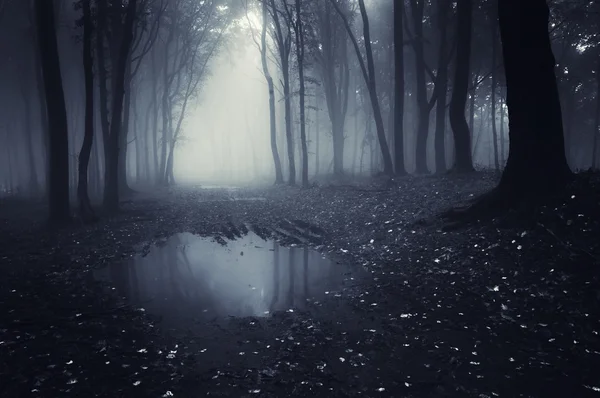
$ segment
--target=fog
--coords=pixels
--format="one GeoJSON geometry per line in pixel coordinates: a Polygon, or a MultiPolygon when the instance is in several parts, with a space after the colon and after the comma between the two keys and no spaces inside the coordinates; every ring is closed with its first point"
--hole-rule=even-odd
{"type": "MultiPolygon", "coordinates": [[[[122,71],[117,49],[126,37],[116,26],[125,23],[126,7],[116,17],[117,2],[108,2],[103,20],[101,3],[91,2],[90,39],[92,106],[87,189],[93,202],[105,197],[106,186],[117,186],[124,196],[137,188],[189,184],[201,185],[300,184],[304,186],[330,178],[369,177],[396,171],[418,174],[442,174],[456,167],[455,130],[450,122],[450,102],[453,97],[457,53],[455,35],[457,7],[446,8],[427,3],[422,20],[407,12],[404,18],[406,40],[401,52],[403,105],[397,104],[394,35],[391,2],[366,1],[365,16],[369,19],[370,49],[366,47],[362,16],[356,1],[305,2],[302,17],[303,53],[299,52],[296,10],[290,2],[268,1],[264,24],[262,2],[253,1],[213,0],[208,2],[143,0],[132,17],[132,39],[122,71]],[[273,81],[274,123],[271,127],[267,72],[273,81]],[[122,113],[116,141],[111,141],[114,108],[122,113]],[[427,38],[422,47],[409,40],[417,26],[427,38]],[[116,88],[121,74],[124,79],[123,98],[116,88]],[[266,72],[261,58],[263,26],[266,72]],[[304,86],[304,107],[299,93],[304,86]],[[366,63],[372,54],[372,70],[366,63]],[[306,142],[306,165],[302,164],[306,142]],[[395,125],[398,112],[402,123],[395,125]],[[398,136],[403,145],[395,145],[398,136]],[[304,109],[304,132],[301,114],[304,109]]],[[[57,55],[52,56],[39,46],[39,30],[47,28],[34,18],[34,3],[3,0],[1,4],[0,51],[6,56],[1,68],[0,124],[1,154],[0,180],[2,196],[43,197],[48,189],[50,164],[63,158],[68,163],[69,195],[75,196],[82,156],[88,156],[82,148],[86,134],[86,69],[83,61],[85,30],[81,2],[58,1],[54,3],[57,55]],[[51,135],[48,114],[52,106],[61,102],[59,92],[48,94],[42,66],[57,58],[66,114],[66,128],[58,129],[65,137],[51,135]],[[68,153],[58,155],[51,150],[55,138],[67,141],[68,153]]],[[[599,48],[593,24],[577,23],[577,9],[560,2],[551,8],[551,41],[558,64],[556,72],[562,108],[567,161],[574,170],[598,167],[598,73],[594,64],[599,48]]],[[[470,155],[467,168],[503,170],[509,150],[509,119],[499,31],[488,28],[496,13],[489,0],[473,7],[472,39],[464,117],[468,128],[470,155]]]]}
{"type": "Polygon", "coordinates": [[[261,72],[260,56],[251,39],[241,37],[236,50],[228,48],[216,57],[210,64],[210,76],[202,88],[194,105],[189,111],[185,121],[184,132],[185,139],[178,149],[175,165],[175,181],[195,183],[212,183],[235,184],[255,180],[269,182],[274,178],[273,164],[269,141],[269,130],[268,89],[261,72]]]}

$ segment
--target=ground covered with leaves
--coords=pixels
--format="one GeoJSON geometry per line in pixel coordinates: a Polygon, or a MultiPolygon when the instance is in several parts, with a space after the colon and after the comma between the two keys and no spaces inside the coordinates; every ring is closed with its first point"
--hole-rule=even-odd
{"type": "Polygon", "coordinates": [[[467,176],[428,177],[322,184],[309,189],[278,187],[263,189],[206,189],[191,187],[140,195],[124,203],[120,216],[102,217],[98,224],[49,228],[43,224],[43,207],[10,200],[0,201],[0,392],[5,396],[174,397],[218,396],[253,397],[310,396],[389,397],[600,396],[600,272],[600,182],[597,175],[581,175],[566,193],[527,215],[509,215],[491,222],[475,223],[458,230],[447,230],[438,214],[495,186],[494,174],[479,173],[467,176]],[[349,267],[349,282],[320,302],[310,302],[307,310],[290,309],[267,318],[230,318],[184,330],[165,330],[158,318],[123,299],[111,286],[93,279],[91,269],[122,263],[177,232],[189,232],[221,240],[233,239],[246,228],[287,245],[309,245],[349,267]]]}

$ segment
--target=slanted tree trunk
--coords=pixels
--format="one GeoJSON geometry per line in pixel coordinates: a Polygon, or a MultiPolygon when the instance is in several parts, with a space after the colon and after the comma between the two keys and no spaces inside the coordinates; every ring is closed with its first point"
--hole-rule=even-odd
{"type": "MultiPolygon", "coordinates": [[[[465,108],[469,83],[469,73],[471,46],[472,4],[472,0],[458,0],[457,7],[457,54],[452,95],[450,103],[449,116],[454,138],[456,152],[454,168],[455,172],[469,172],[474,171],[472,158],[471,145],[471,137],[465,115],[465,108]]],[[[475,92],[473,92],[471,103],[471,114],[474,115],[475,101],[475,92]]],[[[472,117],[471,125],[473,129],[473,117],[472,117]]]]}
{"type": "Polygon", "coordinates": [[[384,125],[376,87],[376,80],[373,56],[371,44],[369,21],[364,2],[364,0],[359,0],[359,7],[363,22],[363,30],[367,62],[366,66],[357,41],[348,20],[334,0],[330,0],[332,4],[342,19],[349,37],[354,47],[369,94],[376,126],[376,131],[383,160],[384,174],[393,175],[393,165],[386,138],[384,125]]]}
{"type": "Polygon", "coordinates": [[[277,147],[277,129],[276,120],[275,95],[273,79],[268,68],[267,55],[266,57],[267,48],[266,37],[268,21],[267,22],[268,10],[268,6],[265,0],[262,5],[262,20],[263,24],[261,32],[261,62],[264,76],[267,82],[269,94],[269,113],[270,135],[270,140],[271,150],[273,158],[275,170],[275,184],[283,184],[283,177],[281,161],[277,147]]]}
{"type": "Polygon", "coordinates": [[[35,0],[34,6],[35,10],[39,50],[45,91],[49,129],[49,175],[48,186],[49,218],[51,222],[61,222],[66,221],[70,218],[69,187],[69,167],[68,126],[67,117],[60,65],[55,23],[54,0],[35,0]]]}
{"type": "Polygon", "coordinates": [[[394,1],[394,63],[395,67],[394,82],[394,153],[395,175],[405,175],[406,171],[404,161],[404,136],[403,132],[404,114],[404,95],[405,88],[404,65],[404,34],[403,30],[404,0],[400,1],[394,1]]]}
{"type": "Polygon", "coordinates": [[[92,20],[90,0],[83,0],[82,4],[83,12],[83,60],[85,83],[85,108],[84,137],[79,156],[77,196],[79,203],[79,209],[81,217],[84,221],[89,221],[95,218],[93,210],[90,202],[88,190],[88,169],[93,142],[94,128],[94,94],[92,44],[93,24],[92,20]]]}

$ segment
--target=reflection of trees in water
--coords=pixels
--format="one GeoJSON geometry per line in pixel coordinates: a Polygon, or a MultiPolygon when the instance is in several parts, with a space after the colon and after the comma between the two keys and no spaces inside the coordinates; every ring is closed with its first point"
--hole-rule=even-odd
{"type": "Polygon", "coordinates": [[[280,286],[279,281],[280,277],[279,262],[279,245],[275,240],[273,243],[273,292],[272,301],[269,309],[272,313],[276,309],[276,305],[279,299],[279,292],[280,286]]]}
{"type": "Polygon", "coordinates": [[[289,286],[287,303],[289,308],[292,308],[294,305],[295,281],[295,253],[296,251],[294,247],[289,247],[289,266],[288,270],[289,274],[289,286]]]}
{"type": "Polygon", "coordinates": [[[295,247],[285,248],[288,252],[287,260],[288,262],[288,270],[287,281],[282,281],[286,276],[281,273],[280,252],[280,247],[278,243],[274,242],[273,247],[273,294],[270,309],[272,311],[279,309],[282,304],[291,309],[294,305],[302,306],[306,301],[309,296],[309,271],[310,249],[307,247],[299,248],[295,247]],[[288,289],[283,299],[283,303],[279,303],[282,286],[288,289]],[[302,255],[302,266],[296,263],[296,259],[302,255]]]}
{"type": "Polygon", "coordinates": [[[303,282],[304,302],[305,300],[305,303],[309,296],[308,287],[308,279],[309,271],[308,267],[309,263],[309,250],[307,246],[305,246],[303,252],[303,282]]]}

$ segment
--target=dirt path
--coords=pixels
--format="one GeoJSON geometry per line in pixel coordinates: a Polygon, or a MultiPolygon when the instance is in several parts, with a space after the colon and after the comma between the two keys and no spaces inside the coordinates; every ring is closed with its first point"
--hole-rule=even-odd
{"type": "Polygon", "coordinates": [[[438,222],[419,224],[414,222],[491,186],[492,178],[479,179],[406,179],[392,187],[370,186],[264,190],[183,189],[126,203],[122,215],[94,226],[48,231],[31,221],[13,217],[2,222],[0,321],[0,390],[4,396],[202,396],[287,396],[446,397],[599,395],[595,369],[600,365],[598,273],[589,271],[598,266],[596,200],[578,192],[565,198],[564,206],[539,217],[537,225],[517,229],[478,225],[458,232],[441,232],[438,222]],[[247,230],[285,245],[308,245],[361,274],[356,283],[344,285],[301,310],[276,312],[272,317],[225,318],[165,332],[164,322],[119,297],[119,292],[93,278],[91,270],[124,262],[131,256],[151,250],[154,244],[178,233],[188,232],[225,241],[244,235],[247,230]]]}

